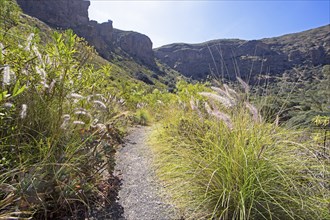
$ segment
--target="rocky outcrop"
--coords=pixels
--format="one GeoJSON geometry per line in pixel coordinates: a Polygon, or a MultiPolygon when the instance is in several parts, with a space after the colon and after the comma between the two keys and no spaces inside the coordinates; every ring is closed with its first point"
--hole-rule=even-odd
{"type": "Polygon", "coordinates": [[[80,36],[83,37],[92,45],[93,45],[98,52],[102,57],[107,59],[111,59],[111,54],[113,50],[112,46],[113,42],[113,30],[112,21],[110,20],[106,22],[100,24],[95,21],[89,21],[88,23],[76,26],[72,29],[80,36]]]}
{"type": "Polygon", "coordinates": [[[53,27],[66,29],[67,28],[73,29],[79,36],[83,37],[92,45],[93,45],[101,56],[107,59],[111,59],[115,56],[118,55],[132,59],[150,67],[154,67],[156,66],[153,53],[151,40],[145,35],[135,32],[131,32],[116,30],[113,29],[112,21],[105,22],[100,24],[95,21],[90,21],[88,15],[88,8],[91,1],[81,0],[16,0],[24,12],[43,21],[53,27]]]}
{"type": "Polygon", "coordinates": [[[54,1],[50,0],[17,0],[17,4],[18,3],[25,13],[37,18],[43,21],[49,25],[55,27],[68,28],[72,28],[78,25],[81,25],[89,22],[88,14],[88,10],[90,3],[89,1],[75,0],[58,0],[54,1]]]}
{"type": "Polygon", "coordinates": [[[134,57],[139,59],[143,64],[149,65],[153,65],[154,63],[154,53],[152,49],[152,43],[150,39],[150,38],[145,35],[136,32],[130,31],[124,31],[116,29],[114,29],[114,38],[113,42],[114,46],[120,48],[128,54],[134,57]]]}
{"type": "Polygon", "coordinates": [[[256,79],[261,75],[265,75],[276,76],[299,67],[312,68],[323,65],[330,64],[330,24],[319,28],[295,34],[291,34],[280,37],[248,41],[235,39],[231,40],[216,40],[198,44],[174,44],[168,45],[155,49],[155,55],[157,59],[185,75],[194,79],[206,79],[208,75],[232,80],[239,76],[244,79],[256,79]]]}

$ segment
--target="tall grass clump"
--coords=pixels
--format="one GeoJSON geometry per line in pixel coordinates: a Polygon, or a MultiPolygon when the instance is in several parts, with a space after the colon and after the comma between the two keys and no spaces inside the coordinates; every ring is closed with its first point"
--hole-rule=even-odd
{"type": "Polygon", "coordinates": [[[83,219],[89,216],[91,206],[97,203],[102,207],[107,199],[107,194],[111,187],[104,178],[104,173],[112,173],[114,148],[120,142],[121,133],[118,127],[123,121],[125,105],[124,101],[110,93],[107,84],[110,73],[109,65],[98,69],[88,63],[88,54],[93,54],[93,49],[89,47],[71,31],[49,33],[49,39],[41,41],[38,31],[20,20],[20,10],[14,1],[8,0],[0,0],[0,52],[0,185],[0,219],[56,219],[70,216],[75,219],[83,219]]]}
{"type": "MultiPolygon", "coordinates": [[[[163,121],[161,127],[156,129],[153,144],[156,155],[160,178],[167,183],[171,196],[185,212],[187,219],[329,219],[329,155],[321,157],[317,154],[321,146],[309,141],[304,132],[290,130],[280,127],[275,123],[267,123],[263,121],[257,108],[248,101],[249,94],[240,94],[224,84],[223,88],[212,88],[215,92],[190,92],[191,98],[185,105],[191,109],[172,107],[172,118],[163,121]]],[[[183,96],[187,97],[187,90],[183,96]]],[[[177,94],[182,96],[182,91],[177,94]]]]}

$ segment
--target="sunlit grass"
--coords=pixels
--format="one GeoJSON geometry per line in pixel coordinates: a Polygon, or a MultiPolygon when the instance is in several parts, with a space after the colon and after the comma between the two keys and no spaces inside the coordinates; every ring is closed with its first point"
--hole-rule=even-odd
{"type": "Polygon", "coordinates": [[[115,146],[119,144],[122,134],[118,128],[126,123],[125,112],[125,100],[115,96],[119,89],[106,87],[111,71],[109,64],[96,68],[87,62],[90,57],[95,55],[93,49],[71,31],[59,32],[51,32],[46,42],[40,42],[38,31],[20,20],[18,8],[14,1],[6,1],[0,0],[0,5],[3,10],[0,11],[1,19],[5,19],[0,25],[0,71],[1,75],[0,106],[0,219],[18,219],[31,218],[40,219],[59,218],[72,215],[88,216],[91,205],[104,201],[107,192],[100,189],[99,185],[104,180],[103,172],[111,172],[113,168],[113,155],[115,146]]]}
{"type": "Polygon", "coordinates": [[[167,183],[171,195],[176,202],[187,214],[186,218],[198,219],[329,219],[329,180],[325,177],[329,175],[329,163],[315,155],[319,146],[311,142],[303,141],[305,134],[301,131],[294,131],[281,128],[274,124],[266,123],[255,118],[251,111],[242,103],[238,102],[235,107],[226,108],[213,104],[213,109],[205,110],[202,104],[192,107],[194,111],[183,111],[179,108],[172,108],[172,117],[163,121],[154,132],[153,147],[157,157],[157,166],[160,178],[167,183]],[[222,117],[217,118],[218,114],[212,114],[212,111],[218,111],[231,118],[225,121],[222,117]]]}

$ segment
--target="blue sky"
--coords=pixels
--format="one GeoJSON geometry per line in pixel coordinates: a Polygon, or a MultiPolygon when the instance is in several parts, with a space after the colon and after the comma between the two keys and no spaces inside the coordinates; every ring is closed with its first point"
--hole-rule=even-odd
{"type": "Polygon", "coordinates": [[[251,1],[226,1],[222,0],[180,1],[137,1],[91,0],[91,4],[89,10],[89,16],[91,20],[95,20],[100,23],[112,19],[114,28],[125,30],[132,30],[145,34],[151,38],[154,48],[167,44],[180,42],[191,43],[198,43],[214,39],[233,38],[237,38],[249,40],[278,36],[285,34],[298,32],[325,25],[330,23],[330,0],[318,0],[266,1],[259,0],[251,1]]]}

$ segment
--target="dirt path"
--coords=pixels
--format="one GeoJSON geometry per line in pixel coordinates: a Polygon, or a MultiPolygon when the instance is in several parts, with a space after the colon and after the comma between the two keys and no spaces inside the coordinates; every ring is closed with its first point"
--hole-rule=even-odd
{"type": "Polygon", "coordinates": [[[160,192],[165,189],[156,180],[155,172],[152,167],[152,160],[153,156],[149,147],[146,143],[149,135],[151,131],[151,127],[142,127],[140,126],[135,128],[127,137],[125,141],[126,144],[120,149],[117,151],[116,160],[115,174],[122,179],[122,184],[119,193],[119,203],[124,209],[124,213],[123,215],[126,220],[169,220],[180,219],[177,215],[173,206],[165,202],[164,198],[160,197],[160,192]]]}

